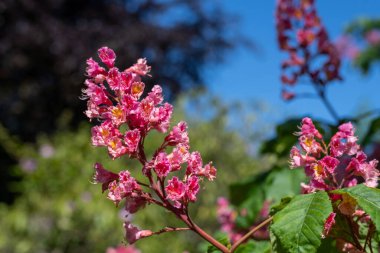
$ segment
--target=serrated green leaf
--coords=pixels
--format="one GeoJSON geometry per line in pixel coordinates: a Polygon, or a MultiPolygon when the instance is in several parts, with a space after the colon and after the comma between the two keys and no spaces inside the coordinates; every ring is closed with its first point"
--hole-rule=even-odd
{"type": "Polygon", "coordinates": [[[330,200],[326,192],[318,192],[313,194],[299,195],[293,198],[291,202],[283,209],[273,216],[273,223],[271,227],[271,239],[275,246],[278,252],[286,252],[309,253],[316,252],[321,243],[321,237],[325,220],[332,211],[332,208],[330,200]]]}
{"type": "Polygon", "coordinates": [[[347,194],[356,200],[358,204],[364,211],[370,215],[375,225],[378,232],[380,231],[380,189],[372,188],[366,186],[361,184],[354,187],[337,190],[332,192],[342,194],[343,192],[347,194]]]}

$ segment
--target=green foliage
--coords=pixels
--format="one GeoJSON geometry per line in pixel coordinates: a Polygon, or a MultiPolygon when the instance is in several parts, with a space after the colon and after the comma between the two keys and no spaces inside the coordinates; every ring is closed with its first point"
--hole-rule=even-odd
{"type": "Polygon", "coordinates": [[[247,210],[247,215],[243,217],[239,216],[237,219],[238,226],[246,228],[251,226],[257,218],[258,215],[263,206],[264,201],[268,201],[272,204],[276,204],[280,202],[283,197],[296,195],[300,193],[300,183],[305,180],[305,176],[302,170],[291,170],[286,167],[275,167],[269,171],[257,174],[242,182],[232,184],[230,187],[230,197],[231,203],[240,209],[244,209],[247,210]]]}
{"type": "MultiPolygon", "coordinates": [[[[216,237],[216,238],[218,242],[219,242],[228,248],[232,247],[231,246],[231,244],[227,235],[223,234],[220,235],[216,237]]],[[[213,253],[220,252],[220,250],[214,246],[213,245],[209,245],[207,249],[207,253],[213,253]]]]}
{"type": "MultiPolygon", "coordinates": [[[[362,73],[367,74],[371,68],[374,64],[380,62],[380,45],[366,45],[366,47],[361,50],[359,55],[354,60],[354,66],[358,67],[362,72],[362,73]]],[[[360,40],[358,41],[363,41],[367,33],[373,30],[380,30],[380,19],[361,18],[361,19],[355,21],[350,24],[346,29],[346,33],[350,34],[360,40]]]]}
{"type": "Polygon", "coordinates": [[[364,211],[370,215],[372,220],[376,226],[377,232],[380,232],[380,189],[372,188],[366,186],[361,184],[354,187],[348,188],[343,189],[334,191],[334,193],[347,194],[356,200],[358,204],[364,211]]]}
{"type": "MultiPolygon", "coordinates": [[[[124,159],[117,159],[113,161],[109,158],[105,149],[90,147],[90,129],[88,124],[82,124],[77,132],[62,131],[50,138],[40,136],[37,145],[28,145],[9,137],[5,131],[0,131],[0,140],[6,140],[6,150],[20,160],[29,160],[36,164],[35,170],[23,171],[21,164],[12,169],[13,173],[21,175],[24,179],[11,187],[21,195],[12,206],[0,205],[0,217],[7,217],[0,219],[0,252],[18,253],[41,252],[105,252],[106,248],[123,243],[123,233],[121,207],[117,208],[102,194],[100,185],[92,185],[93,167],[94,162],[102,162],[107,169],[115,171],[128,168],[134,176],[141,175],[141,169],[139,165],[124,159]],[[55,149],[50,157],[41,157],[41,149],[47,145],[55,149]]],[[[194,220],[208,230],[218,230],[218,225],[215,216],[216,197],[226,194],[228,184],[255,172],[263,162],[249,155],[247,140],[234,132],[227,130],[229,113],[224,104],[207,104],[215,113],[202,117],[202,111],[193,111],[198,117],[192,117],[184,113],[185,107],[192,99],[186,98],[176,108],[173,124],[182,119],[189,119],[189,130],[191,150],[200,150],[204,161],[213,160],[218,170],[218,177],[213,183],[203,182],[197,203],[190,210],[194,220]]],[[[197,253],[200,237],[190,231],[168,233],[138,241],[136,245],[143,252],[155,252],[159,253],[188,251],[197,253]],[[161,247],[164,240],[167,247],[161,247]]],[[[156,206],[148,206],[136,215],[128,217],[142,229],[158,230],[166,226],[184,226],[174,217],[156,206]]],[[[163,135],[156,133],[145,141],[149,145],[147,154],[152,154],[154,149],[160,145],[163,135]]]]}
{"type": "Polygon", "coordinates": [[[357,66],[364,74],[368,73],[373,63],[374,63],[380,60],[380,46],[368,46],[368,47],[362,50],[358,56],[354,61],[355,66],[357,66]]]}
{"type": "Polygon", "coordinates": [[[269,241],[254,241],[252,240],[247,243],[241,246],[236,249],[235,253],[270,253],[271,251],[271,245],[269,241]]]}
{"type": "Polygon", "coordinates": [[[328,216],[332,211],[332,207],[328,196],[326,192],[318,192],[316,193],[296,196],[285,208],[278,212],[273,217],[273,223],[270,228],[271,230],[271,239],[274,244],[274,248],[276,252],[316,252],[321,243],[321,237],[324,223],[328,216]]]}
{"type": "Polygon", "coordinates": [[[300,123],[302,118],[295,118],[293,119],[289,119],[281,124],[277,125],[276,130],[276,136],[264,142],[261,146],[260,152],[263,154],[275,154],[278,156],[287,156],[291,147],[296,143],[297,137],[292,134],[300,123]]]}

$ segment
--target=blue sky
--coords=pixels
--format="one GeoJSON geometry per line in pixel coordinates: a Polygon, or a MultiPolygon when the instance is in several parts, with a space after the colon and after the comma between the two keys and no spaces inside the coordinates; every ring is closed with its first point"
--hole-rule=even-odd
{"type": "MultiPolygon", "coordinates": [[[[227,101],[242,101],[248,103],[255,101],[265,101],[275,112],[272,118],[278,122],[291,115],[309,115],[327,120],[333,120],[320,101],[316,99],[301,99],[290,102],[284,102],[280,96],[281,84],[279,80],[280,74],[280,62],[286,58],[285,54],[279,51],[276,40],[275,22],[274,18],[275,0],[260,1],[256,0],[226,0],[219,2],[228,10],[240,18],[239,25],[241,32],[253,40],[258,49],[257,53],[244,49],[239,49],[228,55],[225,62],[208,70],[206,74],[206,81],[212,93],[217,95],[227,101]]],[[[380,72],[376,71],[365,77],[347,63],[342,68],[343,82],[333,83],[328,90],[328,96],[340,116],[351,115],[367,109],[380,107],[379,95],[380,91],[380,72]]],[[[359,17],[380,17],[380,0],[338,0],[334,1],[318,0],[317,5],[318,12],[332,39],[337,38],[349,22],[359,17]]]]}

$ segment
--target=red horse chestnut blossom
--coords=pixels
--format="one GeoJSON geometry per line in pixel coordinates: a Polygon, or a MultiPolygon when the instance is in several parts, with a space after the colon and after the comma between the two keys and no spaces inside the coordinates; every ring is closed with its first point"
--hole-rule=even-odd
{"type": "Polygon", "coordinates": [[[355,186],[360,181],[369,187],[376,187],[380,174],[376,167],[378,162],[377,160],[367,161],[367,157],[360,147],[357,143],[358,139],[355,135],[354,126],[350,123],[341,124],[338,128],[338,132],[333,135],[328,144],[324,142],[323,137],[314,125],[310,118],[304,118],[301,125],[299,133],[298,131],[300,150],[296,145],[292,148],[290,156],[290,162],[291,168],[303,167],[307,176],[310,178],[309,184],[303,184],[302,187],[305,194],[319,190],[328,191],[342,188],[355,186]]]}
{"type": "Polygon", "coordinates": [[[216,170],[211,162],[204,165],[200,153],[196,151],[190,152],[190,148],[186,122],[180,121],[168,134],[173,108],[169,103],[163,103],[162,88],[157,84],[143,97],[145,86],[141,78],[149,75],[150,69],[145,59],[139,59],[136,64],[124,70],[119,70],[115,65],[116,55],[112,49],[103,47],[98,50],[99,57],[104,65],[104,67],[91,58],[87,60],[87,79],[85,83],[86,87],[83,91],[83,98],[88,100],[86,114],[90,120],[96,119],[100,123],[92,128],[91,132],[92,136],[91,141],[94,146],[106,148],[111,159],[116,159],[123,156],[127,156],[140,162],[146,182],[137,181],[132,175],[131,171],[124,168],[117,173],[109,171],[100,164],[96,162],[94,181],[101,184],[103,192],[108,190],[107,197],[117,205],[123,202],[128,213],[134,213],[147,204],[156,204],[168,210],[185,223],[188,228],[177,228],[167,227],[157,232],[139,229],[128,222],[125,223],[126,239],[129,243],[133,243],[138,239],[165,232],[181,230],[192,230],[226,253],[228,249],[205,232],[192,221],[188,213],[188,206],[190,202],[195,202],[200,189],[200,183],[206,179],[212,181],[216,176],[216,170]],[[147,158],[144,149],[144,140],[152,129],[165,134],[162,143],[156,150],[151,158],[147,158]],[[176,176],[171,175],[176,172],[176,176]]]}
{"type": "MultiPolygon", "coordinates": [[[[369,187],[377,187],[380,174],[376,167],[378,162],[376,159],[367,162],[367,156],[360,148],[357,143],[358,139],[355,135],[355,131],[353,126],[350,122],[342,124],[338,127],[338,131],[331,137],[329,144],[324,142],[323,137],[314,125],[310,118],[304,118],[298,133],[300,150],[296,145],[292,148],[290,156],[290,162],[291,168],[303,167],[306,175],[310,178],[309,184],[301,183],[303,193],[312,193],[318,191],[330,191],[343,188],[352,187],[362,182],[369,187]]],[[[339,212],[345,215],[352,216],[355,212],[360,210],[355,210],[356,203],[350,198],[345,195],[335,195],[333,194],[329,196],[334,200],[340,199],[341,202],[338,207],[339,212]]],[[[322,236],[326,237],[334,224],[336,213],[332,212],[325,222],[324,232],[322,236]]]]}
{"type": "MultiPolygon", "coordinates": [[[[290,86],[294,86],[299,80],[301,76],[307,76],[315,86],[323,86],[332,81],[341,79],[339,74],[340,62],[340,57],[334,45],[329,39],[325,28],[322,24],[316,10],[314,0],[278,0],[276,10],[276,24],[279,48],[289,54],[289,58],[282,63],[282,67],[283,73],[281,77],[283,84],[290,86]]],[[[295,98],[295,94],[284,87],[282,94],[285,100],[290,100],[295,98]]]]}

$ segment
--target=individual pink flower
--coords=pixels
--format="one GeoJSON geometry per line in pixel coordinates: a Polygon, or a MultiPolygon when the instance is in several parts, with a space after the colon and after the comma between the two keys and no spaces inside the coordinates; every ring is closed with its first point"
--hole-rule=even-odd
{"type": "Polygon", "coordinates": [[[127,146],[128,153],[131,154],[137,152],[139,143],[141,138],[140,131],[137,129],[133,129],[135,130],[130,130],[125,133],[124,141],[127,146]]]}
{"type": "Polygon", "coordinates": [[[86,71],[88,76],[94,78],[98,75],[105,75],[106,73],[105,69],[102,67],[100,67],[98,63],[91,58],[89,58],[86,63],[87,63],[87,66],[86,71]]]}
{"type": "Polygon", "coordinates": [[[105,121],[99,126],[95,126],[91,129],[92,139],[91,137],[92,143],[92,145],[97,146],[107,146],[109,142],[113,137],[117,137],[121,135],[118,129],[113,126],[111,121],[105,121]]]}
{"type": "Polygon", "coordinates": [[[124,108],[120,105],[116,105],[118,106],[111,106],[108,108],[108,112],[104,113],[105,118],[110,120],[115,127],[119,127],[121,125],[126,122],[126,114],[124,108]]]}
{"type": "Polygon", "coordinates": [[[112,172],[105,169],[104,168],[100,163],[96,163],[94,166],[95,170],[94,181],[96,183],[101,183],[102,185],[102,190],[103,192],[108,189],[109,184],[113,181],[119,178],[118,174],[112,172]]]}
{"type": "Polygon", "coordinates": [[[335,219],[336,213],[333,212],[331,213],[330,214],[326,220],[324,225],[324,229],[322,237],[324,238],[328,235],[332,228],[335,223],[335,219]]]}
{"type": "Polygon", "coordinates": [[[339,126],[339,130],[331,139],[330,144],[331,148],[330,148],[332,156],[339,157],[343,155],[343,154],[354,155],[359,151],[360,147],[357,143],[358,138],[354,135],[354,128],[350,122],[343,124],[339,126]]]}
{"type": "Polygon", "coordinates": [[[120,187],[117,181],[118,180],[115,180],[110,183],[109,182],[108,188],[109,192],[108,193],[108,198],[113,201],[116,205],[123,199],[124,195],[123,189],[120,187]]]}
{"type": "Polygon", "coordinates": [[[166,133],[167,132],[170,125],[170,122],[173,110],[173,106],[168,103],[164,103],[163,106],[161,106],[155,109],[153,113],[152,118],[149,120],[152,122],[153,128],[162,133],[166,133]]]}
{"type": "Polygon", "coordinates": [[[180,144],[188,145],[189,141],[189,139],[187,131],[187,126],[186,122],[182,121],[177,124],[177,125],[173,127],[172,131],[170,132],[168,136],[166,136],[165,140],[168,144],[169,145],[174,146],[180,144]]]}
{"type": "Polygon", "coordinates": [[[161,86],[157,85],[154,85],[152,89],[148,94],[148,97],[152,100],[155,105],[158,105],[162,103],[163,101],[163,97],[162,90],[161,86]]]}
{"type": "Polygon", "coordinates": [[[306,117],[302,119],[301,127],[300,128],[300,132],[296,133],[299,135],[311,136],[320,139],[322,138],[322,136],[318,130],[316,128],[313,122],[309,117],[306,117]]]}
{"type": "Polygon", "coordinates": [[[142,100],[141,101],[139,105],[138,112],[145,121],[148,122],[155,107],[154,102],[148,97],[147,97],[142,100]]]}
{"type": "Polygon", "coordinates": [[[300,145],[307,153],[312,154],[319,154],[322,148],[319,142],[315,140],[313,135],[303,135],[299,137],[299,141],[300,145]]]}
{"type": "Polygon", "coordinates": [[[181,165],[186,162],[190,154],[189,153],[189,149],[188,145],[180,144],[173,149],[172,153],[171,153],[167,156],[170,162],[171,166],[171,171],[176,171],[180,169],[181,169],[181,165]]]}
{"type": "Polygon", "coordinates": [[[124,226],[126,233],[126,239],[129,244],[133,244],[134,243],[138,240],[153,235],[153,232],[149,230],[140,230],[136,227],[131,224],[132,223],[126,222],[125,221],[124,226]]]}
{"type": "Polygon", "coordinates": [[[147,75],[150,72],[151,68],[151,67],[147,65],[147,62],[145,58],[141,58],[139,59],[138,60],[136,64],[135,64],[131,67],[127,69],[127,71],[136,73],[137,74],[143,76],[147,75]]]}
{"type": "Polygon", "coordinates": [[[173,177],[172,179],[168,181],[168,184],[165,188],[165,190],[167,194],[167,198],[173,201],[177,201],[182,199],[181,198],[185,195],[186,191],[186,188],[185,184],[176,177],[173,177]]]}
{"type": "Polygon", "coordinates": [[[156,157],[155,161],[154,162],[154,169],[158,176],[162,178],[162,177],[166,177],[171,170],[171,165],[166,153],[164,152],[160,152],[156,157]]]}
{"type": "Polygon", "coordinates": [[[116,56],[113,50],[107,47],[103,47],[98,50],[98,55],[99,57],[102,61],[105,64],[110,68],[112,68],[114,65],[114,61],[115,63],[116,56]]]}
{"type": "Polygon", "coordinates": [[[186,172],[187,175],[195,174],[196,175],[202,170],[203,164],[201,156],[199,152],[196,151],[191,153],[187,161],[188,165],[186,172]]]}
{"type": "Polygon", "coordinates": [[[108,151],[110,156],[114,159],[119,157],[127,153],[127,148],[123,143],[120,137],[114,136],[110,138],[109,137],[107,144],[108,151]]]}
{"type": "Polygon", "coordinates": [[[336,169],[340,162],[339,160],[333,157],[329,156],[325,156],[320,160],[321,164],[330,174],[334,174],[336,169]]]}
{"type": "Polygon", "coordinates": [[[87,88],[82,90],[83,94],[83,98],[90,98],[91,102],[96,105],[111,105],[112,103],[109,99],[107,95],[105,87],[97,84],[92,81],[87,79],[85,82],[86,87],[87,88]]]}
{"type": "Polygon", "coordinates": [[[119,183],[123,188],[127,194],[131,193],[136,190],[141,190],[140,186],[137,183],[135,179],[131,176],[129,171],[125,170],[119,172],[119,183]]]}
{"type": "Polygon", "coordinates": [[[309,164],[313,163],[317,160],[312,156],[309,156],[301,154],[301,151],[295,146],[293,146],[290,152],[290,167],[291,169],[308,165],[309,164]]]}
{"type": "Polygon", "coordinates": [[[108,198],[113,201],[117,204],[124,198],[132,195],[132,192],[141,190],[140,186],[139,186],[134,178],[130,175],[129,171],[120,171],[118,180],[115,180],[110,183],[108,187],[109,192],[108,194],[108,198]]]}
{"type": "Polygon", "coordinates": [[[198,177],[196,176],[191,176],[191,177],[187,179],[186,184],[186,195],[189,200],[193,202],[196,201],[196,196],[200,188],[199,183],[198,177]]]}
{"type": "Polygon", "coordinates": [[[139,99],[143,92],[145,87],[145,84],[142,82],[133,82],[131,86],[131,94],[134,98],[139,99]]]}
{"type": "Polygon", "coordinates": [[[199,172],[198,175],[206,177],[209,181],[213,181],[216,177],[217,170],[216,169],[213,165],[211,161],[210,163],[206,164],[199,172]]]}

